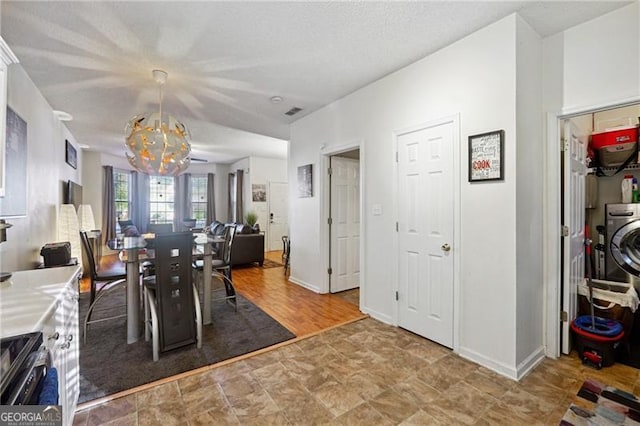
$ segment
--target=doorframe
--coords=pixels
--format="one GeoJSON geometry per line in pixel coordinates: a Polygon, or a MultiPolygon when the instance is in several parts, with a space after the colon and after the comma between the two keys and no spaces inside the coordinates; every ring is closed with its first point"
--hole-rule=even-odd
{"type": "MultiPolygon", "coordinates": [[[[453,124],[453,152],[452,156],[453,164],[453,208],[454,212],[453,225],[453,235],[452,239],[454,252],[453,279],[453,342],[452,349],[456,354],[459,350],[459,334],[461,318],[460,307],[460,287],[461,267],[463,255],[463,249],[461,245],[461,186],[462,182],[461,175],[462,160],[460,120],[460,113],[442,117],[416,125],[392,131],[394,154],[394,189],[398,189],[399,181],[399,164],[397,160],[398,146],[398,139],[401,135],[449,123],[453,124]]],[[[395,232],[392,245],[393,257],[392,255],[393,289],[396,293],[399,289],[399,270],[398,266],[399,260],[399,233],[395,232]]],[[[393,214],[397,224],[399,218],[399,201],[398,190],[393,190],[393,214]]],[[[393,322],[395,326],[399,326],[399,315],[398,300],[393,305],[393,322]]]]}
{"type": "Polygon", "coordinates": [[[366,224],[366,217],[364,208],[366,196],[365,193],[365,147],[364,140],[357,139],[346,143],[327,146],[322,146],[320,151],[319,166],[319,186],[320,207],[321,211],[320,218],[320,248],[321,260],[323,267],[322,273],[323,277],[320,293],[330,293],[329,275],[327,272],[330,262],[329,252],[331,242],[329,236],[329,229],[328,219],[330,215],[330,179],[327,171],[330,163],[330,157],[334,155],[358,149],[360,154],[359,157],[359,179],[360,195],[359,199],[360,219],[360,254],[359,258],[360,270],[360,290],[359,295],[360,299],[359,303],[361,311],[366,299],[366,271],[364,267],[366,256],[365,236],[366,224]]]}
{"type": "Polygon", "coordinates": [[[575,116],[637,104],[640,100],[640,96],[614,102],[550,112],[547,113],[546,128],[547,137],[545,163],[545,192],[543,200],[545,218],[543,226],[544,242],[543,272],[545,279],[545,302],[543,331],[544,329],[545,356],[552,358],[560,357],[561,350],[560,333],[561,291],[562,274],[561,265],[561,206],[562,202],[560,164],[561,130],[561,121],[575,116]]]}

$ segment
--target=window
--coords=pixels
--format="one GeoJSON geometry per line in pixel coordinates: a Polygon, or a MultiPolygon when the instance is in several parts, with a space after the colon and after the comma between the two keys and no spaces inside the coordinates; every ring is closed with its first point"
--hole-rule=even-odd
{"type": "Polygon", "coordinates": [[[118,229],[118,221],[130,219],[130,203],[129,199],[130,189],[130,173],[122,170],[113,170],[114,197],[116,220],[116,229],[118,229]]]}
{"type": "Polygon", "coordinates": [[[207,217],[207,175],[191,175],[191,218],[196,218],[196,227],[201,228],[207,225],[206,223],[207,217]]]}
{"type": "Polygon", "coordinates": [[[175,191],[174,178],[165,176],[151,176],[149,180],[149,201],[150,223],[168,223],[172,224],[174,219],[174,195],[175,191]]]}

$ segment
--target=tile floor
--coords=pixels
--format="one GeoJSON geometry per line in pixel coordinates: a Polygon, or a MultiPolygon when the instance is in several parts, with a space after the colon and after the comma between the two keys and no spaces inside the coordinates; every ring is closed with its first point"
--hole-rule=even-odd
{"type": "Polygon", "coordinates": [[[268,352],[111,401],[76,414],[74,425],[116,424],[121,425],[201,425],[248,424],[299,425],[322,424],[357,425],[498,424],[557,425],[572,400],[589,408],[586,402],[574,396],[584,379],[589,377],[637,394],[640,389],[638,370],[618,364],[599,371],[583,366],[576,357],[563,357],[558,360],[545,359],[533,372],[519,382],[512,381],[459,357],[447,349],[403,330],[368,318],[268,352]]]}

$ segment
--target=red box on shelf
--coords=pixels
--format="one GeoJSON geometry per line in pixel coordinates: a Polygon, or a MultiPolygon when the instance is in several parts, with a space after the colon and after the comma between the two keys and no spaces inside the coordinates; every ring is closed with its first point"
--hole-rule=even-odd
{"type": "Polygon", "coordinates": [[[591,136],[591,145],[592,149],[597,150],[607,146],[634,142],[638,141],[638,126],[629,126],[627,127],[621,127],[608,130],[604,132],[594,133],[591,136]]]}

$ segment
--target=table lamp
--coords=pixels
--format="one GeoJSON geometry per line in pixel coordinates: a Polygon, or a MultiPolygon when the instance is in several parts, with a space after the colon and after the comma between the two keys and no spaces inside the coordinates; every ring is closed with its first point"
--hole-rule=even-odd
{"type": "Polygon", "coordinates": [[[75,257],[79,262],[82,258],[80,241],[78,216],[74,204],[61,204],[58,219],[58,241],[68,241],[71,246],[71,258],[75,257]]]}
{"type": "MultiPolygon", "coordinates": [[[[14,225],[7,223],[4,219],[0,219],[0,243],[5,242],[6,240],[6,230],[14,225]]],[[[0,282],[3,282],[9,279],[12,275],[11,273],[7,272],[0,272],[0,282]]]]}
{"type": "Polygon", "coordinates": [[[94,217],[91,205],[87,204],[81,204],[78,208],[78,215],[79,227],[80,231],[91,231],[96,229],[95,224],[94,217]]]}

